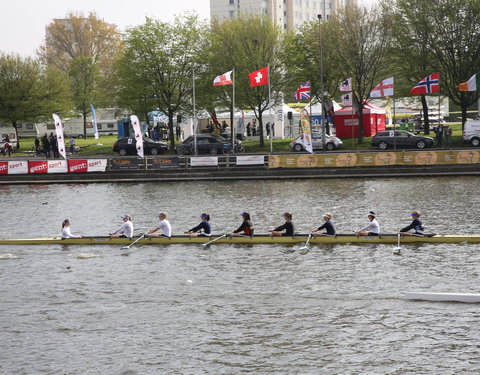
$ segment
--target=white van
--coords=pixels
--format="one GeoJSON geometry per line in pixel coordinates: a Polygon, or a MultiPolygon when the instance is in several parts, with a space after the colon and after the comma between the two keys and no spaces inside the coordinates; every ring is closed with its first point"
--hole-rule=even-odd
{"type": "Polygon", "coordinates": [[[467,120],[464,125],[464,129],[463,138],[464,142],[469,142],[472,146],[476,147],[480,147],[480,120],[467,120]]]}

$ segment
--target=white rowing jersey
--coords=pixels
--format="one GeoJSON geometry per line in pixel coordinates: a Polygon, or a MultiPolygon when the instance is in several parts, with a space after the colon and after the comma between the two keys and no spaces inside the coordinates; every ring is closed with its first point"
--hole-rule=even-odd
{"type": "Polygon", "coordinates": [[[133,237],[133,233],[134,227],[133,229],[133,224],[129,219],[126,223],[125,221],[124,224],[116,230],[113,234],[122,234],[129,238],[131,238],[133,237]]]}
{"type": "Polygon", "coordinates": [[[359,232],[363,232],[365,231],[377,234],[380,234],[380,227],[376,219],[373,219],[368,225],[363,228],[359,230],[359,232]]]}
{"type": "Polygon", "coordinates": [[[155,228],[155,232],[157,230],[161,230],[161,233],[166,236],[169,237],[171,237],[171,226],[170,222],[166,219],[165,219],[161,221],[160,222],[157,228],[155,228]]]}
{"type": "Polygon", "coordinates": [[[71,233],[70,226],[67,225],[62,228],[62,238],[78,238],[78,236],[71,233]]]}

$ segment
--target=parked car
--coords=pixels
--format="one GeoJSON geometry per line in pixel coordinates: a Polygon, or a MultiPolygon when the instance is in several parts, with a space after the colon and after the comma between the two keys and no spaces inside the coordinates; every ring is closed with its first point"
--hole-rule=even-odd
{"type": "Polygon", "coordinates": [[[432,147],[434,143],[433,138],[424,136],[418,136],[406,131],[399,130],[395,131],[395,137],[394,134],[394,130],[384,131],[380,132],[373,136],[371,142],[372,146],[378,147],[383,150],[394,147],[399,148],[414,148],[423,149],[428,147],[432,147]]]}
{"type": "MultiPolygon", "coordinates": [[[[337,149],[343,146],[343,142],[339,138],[325,134],[325,148],[329,151],[337,149]]],[[[300,152],[306,149],[306,146],[302,134],[296,138],[290,143],[290,147],[295,151],[300,152]]],[[[312,136],[312,145],[314,150],[323,150],[322,135],[314,133],[312,136]]]]}
{"type": "Polygon", "coordinates": [[[480,120],[467,120],[464,125],[464,127],[463,138],[464,142],[469,142],[472,146],[476,147],[480,147],[480,120]]]}
{"type": "MultiPolygon", "coordinates": [[[[133,138],[123,137],[125,138],[120,138],[114,143],[113,147],[113,151],[118,153],[123,156],[129,154],[133,154],[133,155],[137,153],[136,146],[136,140],[133,138]]],[[[145,154],[157,155],[168,151],[168,146],[165,142],[155,141],[147,137],[143,137],[143,145],[145,154]]]]}
{"type": "MultiPolygon", "coordinates": [[[[212,155],[215,155],[219,153],[229,153],[233,152],[231,144],[228,140],[221,136],[214,134],[200,134],[196,136],[196,144],[198,153],[208,153],[212,155]]],[[[194,136],[189,136],[183,143],[175,148],[175,152],[179,155],[194,154],[194,136]]],[[[243,151],[243,147],[240,140],[235,140],[235,152],[239,152],[243,151]]]]}

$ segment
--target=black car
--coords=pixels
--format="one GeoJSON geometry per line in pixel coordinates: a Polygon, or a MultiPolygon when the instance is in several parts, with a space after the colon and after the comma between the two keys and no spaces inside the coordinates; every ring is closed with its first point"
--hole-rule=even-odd
{"type": "Polygon", "coordinates": [[[417,136],[411,133],[406,131],[400,130],[395,131],[395,136],[393,130],[389,131],[384,131],[380,132],[373,136],[371,142],[372,146],[374,146],[384,150],[388,148],[414,148],[423,149],[428,147],[432,147],[434,143],[433,138],[424,136],[417,136]]]}
{"type": "MultiPolygon", "coordinates": [[[[114,143],[113,147],[113,151],[118,153],[123,156],[129,154],[137,154],[136,145],[136,140],[133,138],[126,138],[120,138],[114,143]]],[[[161,153],[165,153],[168,149],[168,145],[164,142],[154,141],[147,137],[143,137],[143,145],[145,154],[157,155],[161,153]]]]}
{"type": "MultiPolygon", "coordinates": [[[[213,134],[207,134],[209,135],[202,134],[196,135],[196,144],[198,153],[208,153],[212,155],[215,155],[219,153],[229,153],[233,152],[231,144],[228,140],[221,136],[213,134]]],[[[195,154],[194,149],[194,136],[189,136],[183,143],[183,144],[176,147],[175,151],[178,155],[195,154]]],[[[240,141],[236,140],[235,143],[235,151],[242,151],[243,149],[240,141]]]]}

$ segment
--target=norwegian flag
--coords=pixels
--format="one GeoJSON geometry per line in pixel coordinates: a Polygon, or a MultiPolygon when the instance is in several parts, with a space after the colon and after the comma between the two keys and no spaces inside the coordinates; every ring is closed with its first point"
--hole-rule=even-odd
{"type": "Polygon", "coordinates": [[[430,75],[423,79],[414,87],[410,90],[410,94],[413,95],[429,94],[431,93],[440,92],[440,87],[439,80],[440,74],[441,73],[437,72],[430,75]]]}
{"type": "Polygon", "coordinates": [[[294,98],[298,100],[306,99],[310,99],[311,95],[310,86],[311,88],[311,83],[312,82],[308,81],[307,82],[299,86],[296,90],[293,95],[294,98]]]}

